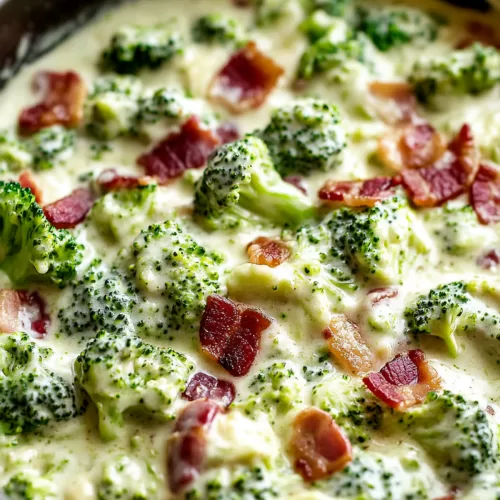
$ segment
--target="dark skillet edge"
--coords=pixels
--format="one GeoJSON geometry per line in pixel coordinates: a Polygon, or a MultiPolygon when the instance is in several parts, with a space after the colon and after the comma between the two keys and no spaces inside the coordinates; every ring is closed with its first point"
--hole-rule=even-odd
{"type": "MultiPolygon", "coordinates": [[[[53,48],[89,21],[117,4],[128,0],[21,0],[4,0],[4,4],[0,1],[0,72],[0,89],[26,64],[32,62],[53,48]]],[[[469,8],[485,12],[492,9],[486,0],[445,0],[449,3],[464,8],[469,8]]]]}

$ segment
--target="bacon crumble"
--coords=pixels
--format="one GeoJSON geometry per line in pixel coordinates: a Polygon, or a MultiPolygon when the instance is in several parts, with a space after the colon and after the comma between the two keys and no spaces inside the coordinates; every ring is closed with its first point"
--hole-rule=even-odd
{"type": "Polygon", "coordinates": [[[392,101],[395,105],[395,109],[389,110],[385,108],[381,108],[377,110],[380,117],[388,124],[395,125],[407,123],[411,123],[416,117],[416,111],[417,101],[411,85],[405,82],[390,82],[374,81],[369,84],[369,90],[372,96],[382,101],[392,101]]]}
{"type": "Polygon", "coordinates": [[[236,393],[235,385],[231,381],[222,380],[202,372],[199,372],[194,375],[189,382],[185,390],[182,394],[183,399],[190,401],[194,401],[200,399],[207,399],[215,401],[223,407],[228,407],[234,400],[236,393]]]}
{"type": "Polygon", "coordinates": [[[265,265],[272,268],[278,267],[290,257],[291,253],[289,247],[283,241],[269,238],[267,237],[259,237],[248,244],[247,251],[250,263],[258,265],[265,265]]]}
{"type": "Polygon", "coordinates": [[[289,184],[293,185],[294,186],[298,189],[304,194],[307,195],[308,192],[306,183],[302,177],[298,175],[288,175],[290,176],[286,176],[283,180],[289,184]]]}
{"type": "Polygon", "coordinates": [[[373,289],[368,292],[372,304],[376,304],[387,299],[394,298],[398,295],[399,292],[398,289],[389,287],[383,287],[379,288],[373,289]]]}
{"type": "Polygon", "coordinates": [[[145,176],[141,177],[128,175],[119,174],[114,168],[103,170],[99,175],[96,180],[97,185],[105,192],[116,191],[126,189],[132,189],[150,184],[153,180],[152,178],[145,176]]]}
{"type": "Polygon", "coordinates": [[[32,331],[40,337],[44,337],[47,333],[50,322],[50,317],[47,311],[46,303],[40,295],[36,292],[31,292],[20,290],[1,289],[0,292],[0,333],[13,333],[22,329],[25,331],[32,331]]]}
{"type": "Polygon", "coordinates": [[[492,223],[500,222],[500,169],[495,165],[483,163],[480,166],[476,177],[470,188],[470,200],[474,210],[480,222],[486,225],[492,223]]]}
{"type": "Polygon", "coordinates": [[[485,254],[481,256],[477,260],[477,264],[481,267],[487,270],[491,270],[496,268],[500,263],[500,253],[497,249],[492,249],[485,254]]]}
{"type": "Polygon", "coordinates": [[[24,188],[30,189],[35,198],[36,202],[41,205],[43,201],[43,194],[34,177],[30,171],[23,171],[19,176],[18,181],[20,185],[24,188]]]}
{"type": "Polygon", "coordinates": [[[78,188],[69,195],[50,204],[44,206],[43,210],[49,222],[57,229],[66,229],[73,228],[83,221],[93,205],[94,201],[94,197],[90,190],[86,188],[78,188]]]}

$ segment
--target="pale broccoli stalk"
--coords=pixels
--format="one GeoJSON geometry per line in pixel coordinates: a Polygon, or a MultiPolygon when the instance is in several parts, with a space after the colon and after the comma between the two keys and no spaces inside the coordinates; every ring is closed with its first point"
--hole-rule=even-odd
{"type": "Polygon", "coordinates": [[[463,396],[447,391],[440,393],[429,393],[424,404],[412,408],[403,414],[401,422],[413,439],[418,442],[435,462],[440,475],[452,484],[460,484],[467,483],[474,477],[492,467],[496,460],[498,452],[498,448],[495,428],[489,421],[487,414],[476,402],[467,401],[463,396]]]}
{"type": "Polygon", "coordinates": [[[57,165],[63,164],[69,160],[73,154],[75,139],[75,132],[60,126],[54,126],[43,129],[39,132],[31,137],[26,145],[33,157],[33,161],[32,165],[35,170],[49,170],[53,168],[57,165]]]}
{"type": "Polygon", "coordinates": [[[58,422],[68,420],[78,415],[74,388],[59,375],[51,371],[48,362],[53,354],[52,349],[41,347],[26,334],[0,335],[0,357],[3,368],[0,372],[0,434],[16,434],[30,432],[53,422],[58,422]]]}
{"type": "Polygon", "coordinates": [[[309,199],[293,186],[283,181],[278,173],[274,168],[267,148],[263,141],[253,136],[249,136],[241,140],[221,146],[209,161],[202,177],[196,185],[195,202],[195,215],[211,229],[224,229],[235,228],[246,223],[269,223],[294,226],[313,216],[315,211],[309,199]]]}
{"type": "Polygon", "coordinates": [[[493,47],[487,47],[479,44],[475,44],[469,48],[453,52],[444,56],[431,57],[423,58],[416,62],[409,77],[409,82],[414,85],[415,94],[421,103],[437,108],[442,98],[451,95],[464,95],[468,94],[475,95],[490,89],[500,82],[500,50],[493,47]]]}
{"type": "Polygon", "coordinates": [[[11,478],[5,486],[0,491],[0,497],[4,500],[50,500],[58,498],[58,493],[56,483],[35,473],[27,472],[20,472],[11,478]]]}
{"type": "Polygon", "coordinates": [[[124,424],[124,413],[132,409],[161,421],[167,421],[174,418],[174,405],[185,387],[188,378],[194,366],[187,357],[171,349],[163,349],[147,343],[136,337],[101,332],[87,344],[86,348],[77,358],[74,366],[76,379],[96,406],[99,414],[99,428],[102,439],[109,440],[116,438],[120,429],[124,424]]]}
{"type": "Polygon", "coordinates": [[[198,18],[193,24],[191,31],[193,40],[198,43],[216,44],[225,45],[234,45],[239,46],[245,43],[246,37],[245,28],[236,20],[219,13],[212,13],[198,18]]]}
{"type": "Polygon", "coordinates": [[[102,62],[104,67],[120,74],[135,74],[145,68],[155,69],[172,59],[183,51],[184,42],[180,34],[173,29],[175,22],[160,24],[153,26],[140,26],[126,25],[121,27],[113,36],[109,46],[102,54],[102,62]]]}
{"type": "Polygon", "coordinates": [[[25,142],[21,141],[12,133],[6,130],[0,130],[0,173],[9,172],[17,172],[29,167],[33,163],[33,158],[25,142]]]}
{"type": "Polygon", "coordinates": [[[346,146],[346,135],[341,123],[338,108],[323,101],[312,99],[304,99],[295,102],[291,105],[275,109],[272,114],[270,123],[261,131],[256,133],[266,144],[277,171],[283,176],[295,173],[306,175],[316,171],[329,171],[338,166],[342,159],[342,152],[346,146]]]}

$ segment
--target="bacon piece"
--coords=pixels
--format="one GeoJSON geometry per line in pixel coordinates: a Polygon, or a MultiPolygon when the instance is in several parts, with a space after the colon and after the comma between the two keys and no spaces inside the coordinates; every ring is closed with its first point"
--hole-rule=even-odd
{"type": "Polygon", "coordinates": [[[188,404],[178,417],[174,431],[168,442],[167,466],[169,486],[173,493],[178,493],[194,481],[201,472],[206,453],[206,432],[220,410],[216,402],[204,399],[200,399],[188,404]]]}
{"type": "Polygon", "coordinates": [[[18,181],[20,185],[24,188],[30,189],[30,190],[35,197],[36,202],[41,205],[43,200],[42,192],[33,176],[30,171],[23,171],[19,176],[18,181]]]}
{"type": "Polygon", "coordinates": [[[370,83],[369,90],[373,96],[382,101],[391,101],[396,105],[394,110],[383,109],[381,108],[377,111],[380,116],[386,123],[394,125],[410,123],[416,118],[416,111],[417,101],[411,85],[404,82],[389,82],[375,81],[370,83]]]}
{"type": "Polygon", "coordinates": [[[385,287],[381,288],[371,289],[368,293],[370,297],[372,304],[376,304],[384,300],[396,297],[398,294],[398,289],[389,287],[385,287]]]}
{"type": "Polygon", "coordinates": [[[497,32],[493,26],[476,21],[469,21],[466,26],[467,34],[456,46],[457,49],[464,49],[478,42],[484,45],[494,47],[500,49],[500,39],[497,35],[497,32]]]}
{"type": "Polygon", "coordinates": [[[71,128],[78,127],[83,117],[83,107],[87,92],[84,82],[77,73],[71,71],[67,72],[41,72],[36,75],[34,81],[34,88],[43,94],[42,100],[39,104],[23,110],[19,117],[19,130],[24,135],[30,135],[42,129],[56,124],[71,128]]]}
{"type": "Polygon", "coordinates": [[[428,392],[439,389],[441,381],[435,370],[427,363],[423,351],[416,349],[398,355],[378,372],[373,372],[363,378],[363,382],[372,393],[391,407],[399,411],[403,411],[414,405],[421,403],[425,398],[428,392]]]}
{"type": "Polygon", "coordinates": [[[234,113],[241,113],[250,109],[259,107],[266,99],[269,93],[273,90],[284,71],[281,67],[259,50],[255,42],[251,41],[243,48],[231,56],[226,64],[213,79],[209,89],[209,97],[214,101],[219,103],[234,113]]]}
{"type": "Polygon", "coordinates": [[[86,216],[92,207],[94,202],[94,198],[90,190],[86,188],[78,188],[69,195],[50,204],[44,206],[44,211],[45,215],[51,224],[58,229],[62,229],[73,228],[84,220],[86,216]]]}
{"type": "Polygon", "coordinates": [[[232,375],[237,377],[246,375],[250,369],[256,357],[260,347],[260,340],[262,332],[270,326],[271,320],[259,310],[239,304],[218,295],[212,295],[208,297],[206,307],[201,320],[200,331],[200,340],[203,351],[232,375]]]}
{"type": "Polygon", "coordinates": [[[266,237],[258,237],[247,246],[247,251],[251,264],[264,265],[273,268],[277,267],[287,260],[291,254],[290,250],[286,244],[280,240],[273,239],[266,237]]]}
{"type": "Polygon", "coordinates": [[[36,292],[20,291],[18,292],[21,304],[20,317],[22,325],[43,337],[47,334],[48,328],[50,324],[50,317],[47,311],[46,303],[41,296],[36,292]]]}
{"type": "Polygon", "coordinates": [[[203,126],[198,117],[192,115],[182,126],[180,131],[169,135],[149,152],[142,155],[138,158],[137,163],[145,168],[147,175],[156,177],[159,183],[165,184],[169,181],[182,175],[187,169],[200,168],[204,166],[209,156],[220,143],[219,138],[209,129],[203,126]]]}
{"type": "Polygon", "coordinates": [[[288,183],[294,186],[298,189],[304,194],[307,195],[307,188],[306,184],[304,180],[301,176],[297,175],[288,175],[290,176],[286,176],[283,180],[288,183]]]}
{"type": "Polygon", "coordinates": [[[500,169],[495,165],[483,163],[481,164],[475,180],[472,184],[470,191],[470,199],[479,221],[483,224],[495,223],[500,221],[500,169]]]}
{"type": "Polygon", "coordinates": [[[373,360],[372,354],[366,343],[360,334],[359,327],[348,319],[345,315],[335,315],[331,318],[329,326],[323,331],[323,336],[327,341],[330,352],[337,363],[346,371],[353,374],[366,373],[372,368],[373,360]]]}
{"type": "Polygon", "coordinates": [[[122,175],[112,168],[103,170],[99,175],[96,180],[97,185],[105,192],[115,191],[127,189],[133,189],[137,187],[147,185],[153,182],[152,178],[146,176],[140,177],[128,175],[122,175]]]}
{"type": "Polygon", "coordinates": [[[383,200],[393,195],[394,193],[393,187],[397,185],[399,180],[398,178],[384,177],[380,177],[361,181],[327,181],[323,187],[319,190],[319,198],[330,202],[341,202],[347,206],[353,207],[364,206],[372,207],[378,202],[383,200]]]}
{"type": "Polygon", "coordinates": [[[291,443],[291,451],[294,461],[295,470],[302,476],[305,481],[317,481],[343,469],[352,459],[352,450],[350,442],[336,423],[327,413],[317,408],[312,407],[302,411],[294,419],[291,443]]]}
{"type": "Polygon", "coordinates": [[[491,270],[496,268],[500,263],[500,252],[494,249],[488,252],[477,259],[477,264],[481,267],[487,270],[491,270]]]}
{"type": "Polygon", "coordinates": [[[215,401],[224,407],[228,407],[233,401],[236,394],[236,390],[234,385],[232,382],[220,379],[201,372],[199,372],[192,377],[182,395],[183,398],[190,401],[194,401],[200,399],[207,399],[215,401]]]}
{"type": "Polygon", "coordinates": [[[221,144],[224,144],[236,141],[240,138],[240,134],[237,126],[233,123],[226,123],[219,126],[216,130],[216,134],[221,144]]]}
{"type": "Polygon", "coordinates": [[[11,333],[19,331],[21,326],[20,318],[21,306],[21,301],[19,293],[15,290],[3,289],[0,292],[0,333],[11,333]]]}

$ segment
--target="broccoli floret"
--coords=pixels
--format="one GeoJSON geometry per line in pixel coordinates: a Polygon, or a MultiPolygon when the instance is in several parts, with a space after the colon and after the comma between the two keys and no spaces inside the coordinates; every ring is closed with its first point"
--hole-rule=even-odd
{"type": "Polygon", "coordinates": [[[30,166],[33,162],[33,158],[25,142],[20,141],[15,135],[5,130],[0,130],[0,173],[9,172],[17,172],[30,166]]]}
{"type": "Polygon", "coordinates": [[[76,275],[76,268],[82,260],[82,247],[68,231],[55,229],[46,218],[42,209],[36,202],[34,196],[30,190],[21,187],[17,182],[0,182],[0,267],[14,283],[25,283],[31,280],[50,282],[60,286],[67,284],[76,275]]]}
{"type": "Polygon", "coordinates": [[[52,422],[64,421],[75,417],[78,413],[75,400],[74,388],[59,375],[51,371],[48,367],[48,361],[52,354],[52,349],[41,347],[26,334],[0,335],[0,357],[2,368],[0,372],[0,434],[16,434],[33,431],[52,422]]]}
{"type": "Polygon", "coordinates": [[[312,404],[329,413],[335,421],[348,435],[352,443],[362,444],[370,440],[372,432],[380,428],[383,416],[383,410],[378,402],[365,387],[354,382],[349,376],[329,376],[313,387],[312,394],[312,404]]]}
{"type": "Polygon", "coordinates": [[[135,74],[145,68],[156,69],[183,51],[184,43],[180,34],[173,29],[173,23],[169,23],[152,26],[140,26],[126,25],[121,27],[113,36],[109,46],[102,54],[102,62],[104,67],[121,74],[135,74]]]}
{"type": "Polygon", "coordinates": [[[438,31],[438,23],[431,17],[422,11],[405,7],[399,7],[379,8],[360,8],[358,11],[358,21],[357,28],[366,34],[373,42],[378,49],[384,52],[398,46],[410,43],[427,43],[436,39],[438,31]]]}
{"type": "Polygon", "coordinates": [[[76,379],[95,404],[99,414],[99,428],[102,438],[107,440],[116,438],[119,430],[124,424],[124,412],[135,411],[149,415],[157,420],[169,420],[174,418],[173,405],[184,389],[190,373],[195,367],[190,360],[183,355],[171,349],[160,348],[146,343],[137,337],[101,332],[94,339],[90,340],[85,349],[77,358],[74,366],[76,379]]]}
{"type": "Polygon", "coordinates": [[[31,137],[27,144],[27,146],[31,153],[33,158],[33,168],[36,170],[48,170],[59,164],[65,163],[70,158],[73,153],[75,138],[75,132],[67,129],[61,126],[55,126],[43,129],[39,132],[31,137]]]}
{"type": "Polygon", "coordinates": [[[441,98],[450,95],[461,95],[470,94],[475,95],[492,88],[500,81],[500,50],[493,47],[487,47],[479,44],[475,44],[469,48],[453,52],[449,55],[422,59],[416,62],[409,77],[409,81],[413,84],[416,96],[421,103],[436,107],[441,98]]]}
{"type": "Polygon", "coordinates": [[[351,0],[303,0],[304,5],[307,11],[312,12],[320,10],[331,16],[340,17],[344,16],[348,7],[351,3],[351,0]]]}
{"type": "Polygon", "coordinates": [[[154,124],[164,118],[173,119],[178,119],[186,117],[191,111],[190,103],[187,97],[180,91],[174,88],[159,88],[153,92],[145,95],[139,99],[139,111],[137,117],[137,121],[141,124],[154,124]]]}
{"type": "Polygon", "coordinates": [[[48,500],[58,498],[58,493],[55,483],[45,478],[32,473],[20,472],[11,478],[9,481],[0,492],[0,497],[3,500],[48,500]]]}
{"type": "Polygon", "coordinates": [[[286,19],[292,20],[301,15],[303,10],[301,4],[301,0],[254,0],[256,16],[256,24],[262,27],[267,27],[279,21],[286,19]]]}
{"type": "Polygon", "coordinates": [[[315,214],[310,200],[293,186],[283,181],[273,166],[267,147],[263,141],[253,136],[222,146],[209,161],[202,177],[196,185],[195,202],[195,214],[199,217],[211,228],[234,228],[245,222],[257,223],[266,219],[273,223],[295,225],[315,214]]]}
{"type": "Polygon", "coordinates": [[[93,136],[99,139],[108,140],[124,135],[137,135],[137,122],[139,110],[139,103],[142,92],[142,83],[134,77],[109,76],[100,78],[95,82],[86,104],[86,123],[87,131],[93,136]]]}
{"type": "Polygon", "coordinates": [[[276,170],[284,177],[292,173],[308,174],[316,170],[329,171],[336,167],[341,161],[341,154],[346,146],[346,135],[340,123],[338,108],[323,101],[312,99],[302,99],[290,105],[273,110],[270,123],[258,134],[267,145],[276,170]]]}
{"type": "Polygon", "coordinates": [[[426,400],[422,405],[412,408],[403,414],[401,422],[411,435],[425,450],[436,463],[437,468],[441,475],[453,484],[465,483],[475,476],[487,470],[495,463],[498,450],[495,432],[488,419],[486,412],[482,410],[477,402],[468,401],[462,396],[445,391],[441,393],[429,393],[426,400]]]}
{"type": "Polygon", "coordinates": [[[348,285],[356,278],[362,281],[371,281],[387,284],[399,283],[419,255],[428,252],[428,247],[422,236],[422,229],[417,227],[416,217],[405,199],[397,196],[369,208],[359,210],[348,208],[342,208],[332,211],[321,224],[305,226],[298,231],[299,253],[310,258],[314,258],[327,268],[333,279],[348,285]]]}
{"type": "Polygon", "coordinates": [[[194,41],[198,43],[203,43],[229,45],[229,44],[238,46],[245,42],[245,31],[242,25],[236,20],[218,13],[213,13],[201,17],[196,20],[192,27],[192,36],[194,41]]]}

